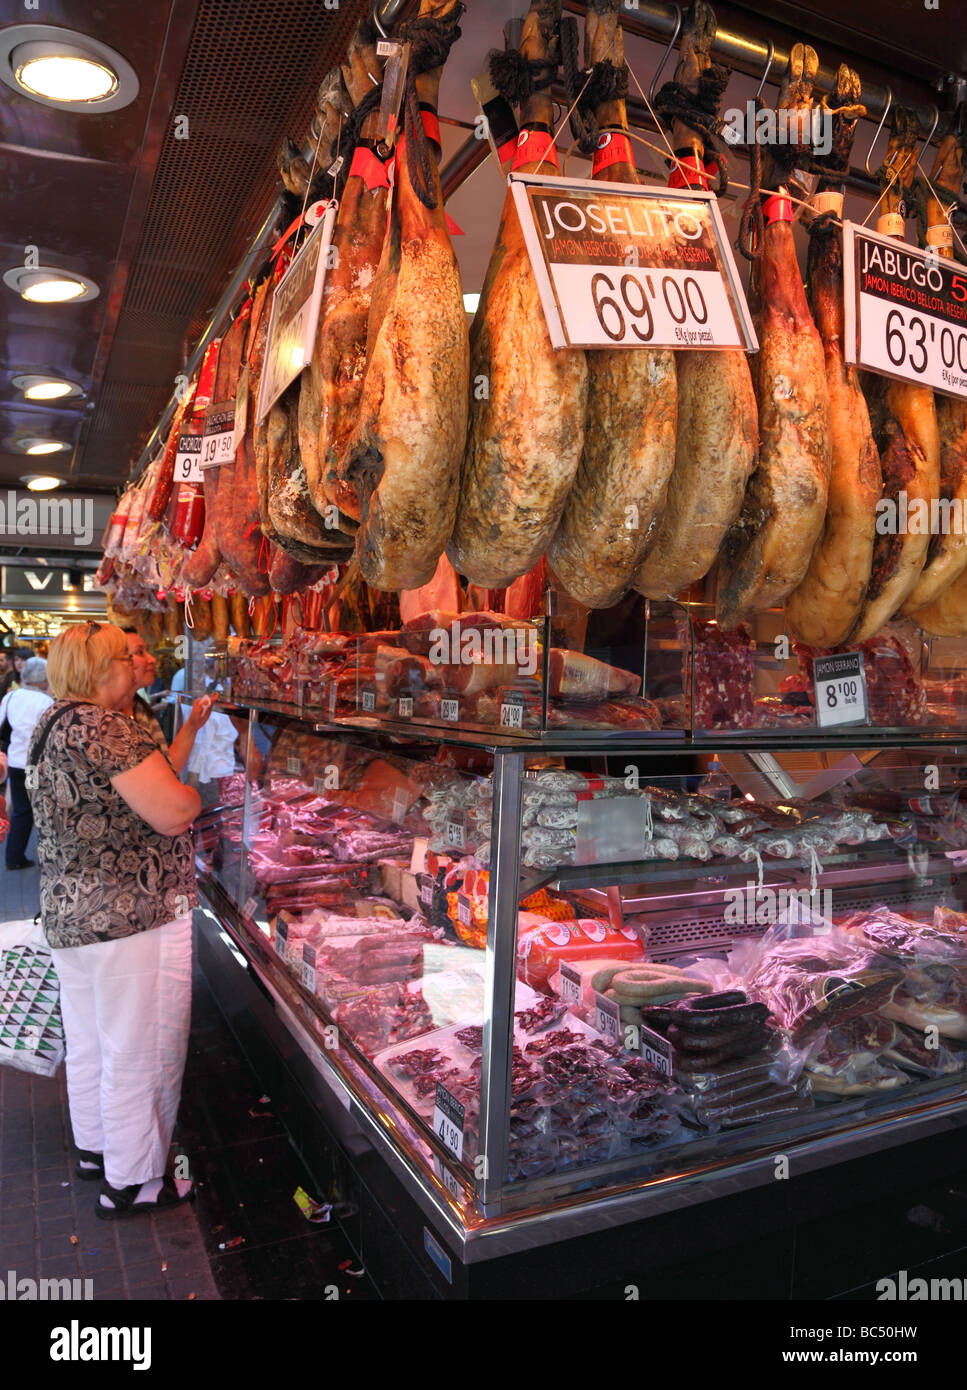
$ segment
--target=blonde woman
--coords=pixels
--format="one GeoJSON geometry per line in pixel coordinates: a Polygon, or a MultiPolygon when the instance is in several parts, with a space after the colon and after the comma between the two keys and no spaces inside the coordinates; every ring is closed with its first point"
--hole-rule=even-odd
{"type": "Polygon", "coordinates": [[[122,709],[130,698],[134,677],[127,639],[116,625],[89,622],[68,629],[51,643],[46,674],[56,701],[41,715],[27,754],[27,779],[38,835],[42,922],[59,977],[67,1053],[68,1097],[81,1178],[104,1179],[96,1214],[109,1220],[176,1206],[194,1195],[191,1182],[166,1176],[167,1157],[180,1096],[190,1019],[191,908],[197,901],[189,827],[201,808],[199,795],[179,781],[166,755],[122,709]]]}

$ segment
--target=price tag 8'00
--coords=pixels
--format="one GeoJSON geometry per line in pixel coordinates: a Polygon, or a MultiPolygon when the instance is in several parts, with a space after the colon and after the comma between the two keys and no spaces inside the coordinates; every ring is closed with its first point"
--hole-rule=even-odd
{"type": "Polygon", "coordinates": [[[823,727],[868,723],[867,694],[863,655],[860,651],[815,657],[813,665],[813,672],[818,726],[823,727]]]}

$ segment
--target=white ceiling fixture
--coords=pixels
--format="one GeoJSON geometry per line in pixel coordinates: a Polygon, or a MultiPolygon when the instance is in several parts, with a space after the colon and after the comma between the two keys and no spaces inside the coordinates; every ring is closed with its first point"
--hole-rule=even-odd
{"type": "Polygon", "coordinates": [[[51,25],[25,23],[0,30],[0,79],[23,97],[57,109],[81,113],[99,113],[120,109],[134,100],[139,90],[138,74],[121,55],[106,45],[80,32],[51,25]]]}
{"type": "Polygon", "coordinates": [[[3,272],[3,282],[27,301],[34,303],[75,303],[96,298],[99,294],[99,288],[92,280],[75,272],[52,266],[38,266],[34,267],[16,266],[3,272]]]}
{"type": "Polygon", "coordinates": [[[22,391],[27,400],[44,402],[79,397],[84,394],[82,388],[75,383],[59,378],[37,374],[24,374],[12,378],[12,383],[17,389],[22,391]]]}
{"type": "Polygon", "coordinates": [[[63,480],[50,475],[23,475],[21,479],[30,491],[47,491],[62,486],[63,480]]]}
{"type": "Polygon", "coordinates": [[[65,442],[34,436],[23,436],[15,440],[15,447],[20,451],[32,456],[36,456],[63,452],[70,449],[71,445],[65,442]]]}

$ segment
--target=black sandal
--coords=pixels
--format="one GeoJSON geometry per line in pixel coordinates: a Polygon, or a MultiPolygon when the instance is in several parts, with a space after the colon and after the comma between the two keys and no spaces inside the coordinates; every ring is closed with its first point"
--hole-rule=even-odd
{"type": "Polygon", "coordinates": [[[78,1162],[75,1168],[75,1176],[79,1179],[85,1181],[103,1180],[105,1175],[103,1154],[87,1151],[78,1150],[78,1162]],[[87,1167],[82,1166],[84,1162],[97,1166],[87,1167]]]}
{"type": "Polygon", "coordinates": [[[116,1220],[138,1215],[164,1211],[195,1199],[195,1189],[193,1184],[183,1195],[179,1194],[173,1178],[166,1174],[162,1180],[162,1187],[155,1202],[139,1202],[135,1200],[143,1184],[139,1183],[132,1184],[122,1189],[114,1189],[105,1181],[102,1185],[101,1195],[108,1197],[114,1205],[108,1208],[98,1201],[95,1208],[97,1216],[104,1220],[116,1220]]]}

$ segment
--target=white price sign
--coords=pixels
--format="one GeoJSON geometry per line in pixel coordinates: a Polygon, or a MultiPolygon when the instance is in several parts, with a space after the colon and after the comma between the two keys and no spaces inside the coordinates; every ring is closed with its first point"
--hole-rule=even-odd
{"type": "Polygon", "coordinates": [[[512,174],[511,185],[553,347],[643,347],[757,350],[758,344],[715,195],[701,190],[675,190],[529,174],[512,174]]]}
{"type": "Polygon", "coordinates": [[[255,423],[261,423],[276,399],[299,374],[310,359],[314,345],[336,205],[331,203],[321,221],[306,240],[276,288],[273,298],[263,368],[260,381],[255,423]]]}
{"type": "Polygon", "coordinates": [[[432,909],[434,893],[434,881],[429,875],[425,874],[418,875],[418,896],[420,904],[428,910],[432,909]]]}
{"type": "Polygon", "coordinates": [[[640,1029],[640,1050],[642,1059],[657,1070],[662,1075],[671,1080],[673,1065],[673,1055],[671,1043],[666,1039],[656,1032],[642,1025],[640,1029]]]}
{"type": "Polygon", "coordinates": [[[560,981],[559,988],[559,995],[562,1001],[572,1008],[579,1006],[581,1001],[581,979],[579,973],[563,962],[559,968],[560,981]]]}
{"type": "Polygon", "coordinates": [[[235,452],[235,409],[233,401],[221,405],[211,406],[206,413],[205,432],[202,442],[201,461],[202,470],[220,466],[233,460],[235,452]]]}
{"type": "Polygon", "coordinates": [[[316,989],[316,952],[314,947],[307,945],[303,947],[302,968],[302,983],[309,992],[314,994],[316,989]]]}
{"type": "Polygon", "coordinates": [[[452,698],[444,698],[441,702],[441,715],[444,720],[451,722],[457,722],[459,718],[459,700],[452,698]]]}
{"type": "Polygon", "coordinates": [[[276,953],[284,962],[287,958],[287,927],[285,923],[278,919],[276,923],[274,944],[276,953]]]}
{"type": "Polygon", "coordinates": [[[962,264],[848,222],[844,224],[845,360],[898,379],[927,386],[946,394],[967,399],[967,275],[962,264]]]}
{"type": "Polygon", "coordinates": [[[366,689],[362,693],[362,707],[364,712],[371,713],[375,711],[376,696],[373,690],[366,689]]]}
{"type": "Polygon", "coordinates": [[[516,728],[523,728],[524,698],[522,694],[515,692],[509,692],[503,697],[500,707],[500,713],[499,722],[501,727],[516,728]]]}
{"type": "Polygon", "coordinates": [[[401,696],[398,700],[398,717],[403,718],[411,718],[413,713],[413,698],[409,696],[401,696]]]}
{"type": "Polygon", "coordinates": [[[852,652],[815,657],[813,665],[813,673],[818,726],[823,727],[868,723],[867,700],[863,653],[852,652]]]}
{"type": "Polygon", "coordinates": [[[200,482],[202,478],[201,460],[203,439],[201,435],[180,435],[177,450],[174,469],[174,483],[193,482],[200,482]]]}
{"type": "Polygon", "coordinates": [[[621,1028],[620,1009],[617,1002],[606,998],[595,991],[594,996],[595,1004],[594,1025],[598,1032],[617,1043],[622,1044],[623,1040],[621,1028]]]}
{"type": "Polygon", "coordinates": [[[448,820],[446,826],[446,841],[448,846],[462,850],[466,847],[465,823],[461,820],[448,820]]]}
{"type": "Polygon", "coordinates": [[[445,1087],[437,1083],[433,1119],[433,1130],[443,1144],[458,1160],[462,1159],[465,1116],[465,1108],[445,1087]]]}
{"type": "Polygon", "coordinates": [[[289,755],[286,759],[286,769],[288,773],[295,775],[300,775],[302,767],[301,758],[295,755],[289,755]]]}
{"type": "Polygon", "coordinates": [[[464,925],[468,927],[472,925],[472,908],[470,900],[465,894],[459,893],[457,899],[457,916],[459,921],[464,925]]]}
{"type": "Polygon", "coordinates": [[[253,919],[257,910],[257,900],[253,897],[249,897],[245,902],[242,908],[242,915],[247,918],[253,919]]]}

